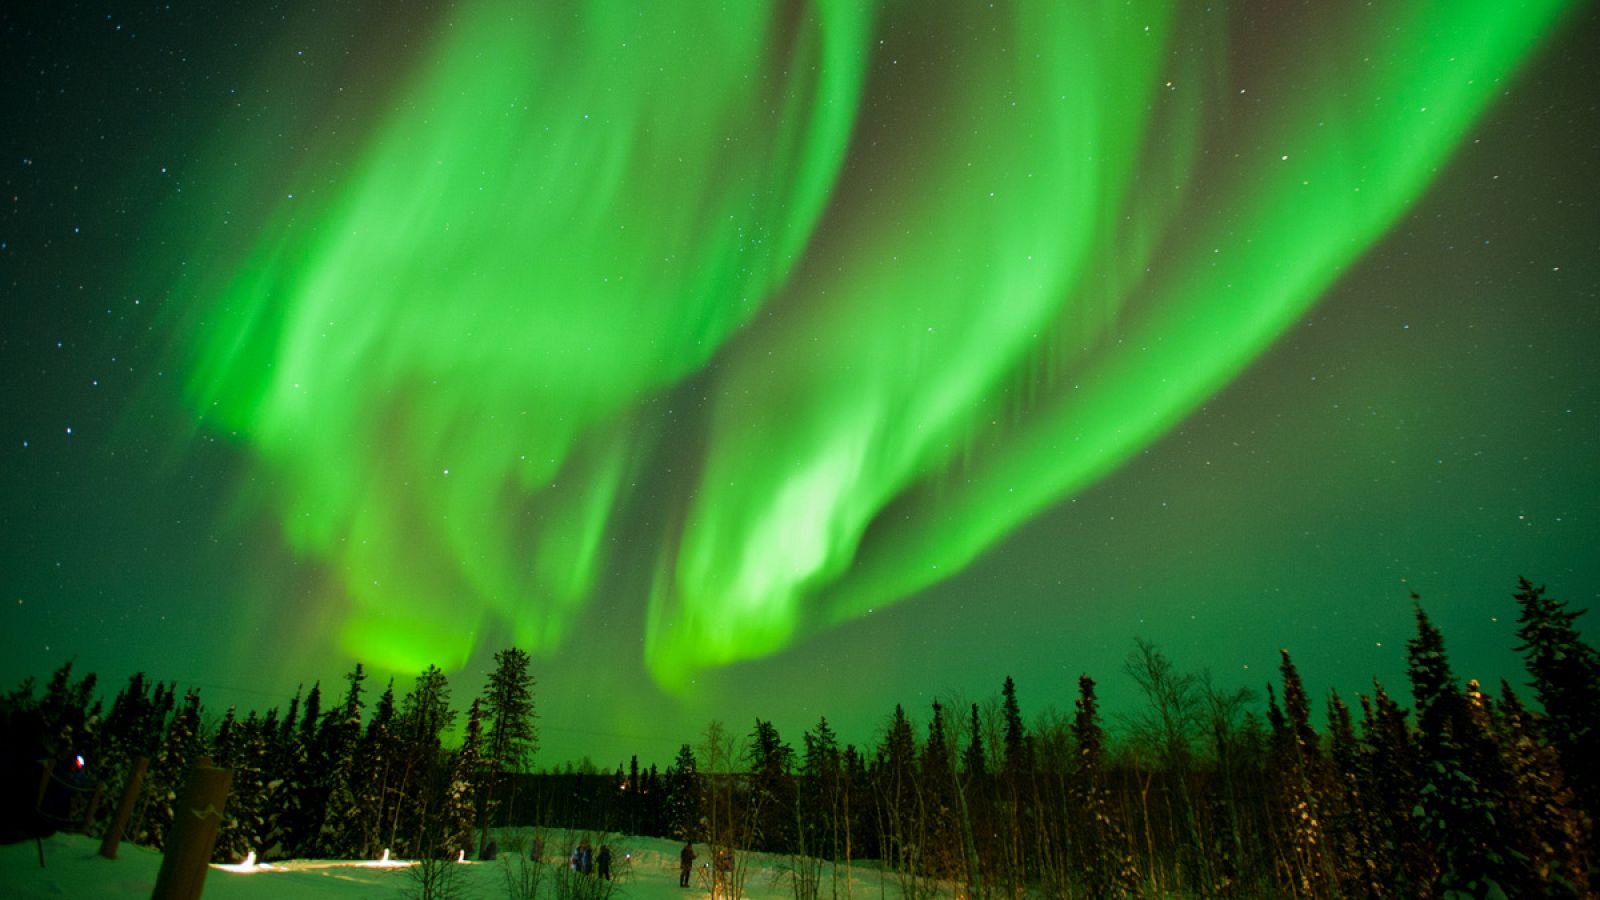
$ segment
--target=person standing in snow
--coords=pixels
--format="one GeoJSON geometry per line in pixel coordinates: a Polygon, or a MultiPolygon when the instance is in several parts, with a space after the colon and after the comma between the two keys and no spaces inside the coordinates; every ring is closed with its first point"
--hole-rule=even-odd
{"type": "Polygon", "coordinates": [[[587,839],[583,839],[573,852],[572,861],[572,868],[581,874],[586,875],[591,874],[593,863],[592,847],[587,839]]]}
{"type": "Polygon", "coordinates": [[[696,857],[692,843],[687,841],[680,854],[680,887],[688,887],[692,868],[696,857]]]}

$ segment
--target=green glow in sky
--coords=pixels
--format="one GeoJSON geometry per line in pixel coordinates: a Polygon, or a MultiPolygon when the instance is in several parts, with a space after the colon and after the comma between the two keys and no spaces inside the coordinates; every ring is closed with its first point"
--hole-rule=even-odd
{"type": "Polygon", "coordinates": [[[914,4],[830,1],[787,12],[759,3],[582,4],[558,11],[507,1],[460,6],[325,195],[284,199],[220,291],[192,298],[202,311],[188,400],[206,427],[237,436],[263,465],[262,493],[295,551],[334,572],[346,602],[335,612],[346,651],[401,672],[466,662],[484,631],[507,622],[518,645],[548,653],[567,640],[605,572],[627,565],[655,565],[642,630],[647,665],[663,686],[682,686],[697,669],[771,654],[800,636],[903,599],[956,572],[1028,519],[1107,474],[1200,406],[1284,332],[1408,208],[1558,17],[1562,2],[1386,3],[1357,12],[1326,11],[1276,46],[1275,80],[1240,87],[1228,73],[1229,22],[1183,3],[1019,2],[1002,9],[951,4],[932,22],[914,4]],[[617,522],[624,507],[653,517],[648,548],[617,522]]]}

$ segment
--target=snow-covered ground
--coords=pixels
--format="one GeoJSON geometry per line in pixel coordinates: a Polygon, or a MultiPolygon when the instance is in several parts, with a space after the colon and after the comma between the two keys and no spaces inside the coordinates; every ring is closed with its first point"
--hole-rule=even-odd
{"type": "MultiPolygon", "coordinates": [[[[160,867],[160,853],[125,842],[114,862],[98,857],[98,839],[61,833],[43,841],[44,867],[39,866],[39,850],[32,841],[0,847],[0,896],[10,900],[38,898],[83,898],[87,900],[144,900],[150,896],[160,867]]],[[[205,900],[291,900],[295,898],[405,898],[418,894],[407,863],[294,860],[268,866],[212,867],[205,880],[205,900]]],[[[692,889],[679,888],[678,854],[682,844],[655,838],[611,837],[617,886],[611,900],[699,900],[710,897],[708,870],[701,869],[692,889]]],[[[497,861],[458,863],[460,897],[481,900],[509,897],[505,875],[522,864],[520,854],[506,851],[497,861]]],[[[793,895],[784,860],[753,853],[741,861],[747,900],[789,900],[793,895]]],[[[898,897],[892,878],[882,879],[879,869],[871,865],[853,867],[849,895],[857,898],[898,897]]],[[[570,849],[571,837],[557,832],[547,832],[545,859],[558,859],[570,849]]],[[[557,893],[547,877],[539,892],[540,900],[554,900],[557,893]]],[[[696,845],[698,868],[709,861],[710,852],[705,845],[696,845]]],[[[500,846],[518,846],[518,835],[500,834],[500,846]]],[[[825,869],[820,897],[834,896],[825,869]]],[[[847,896],[841,868],[838,895],[841,900],[847,896]]]]}

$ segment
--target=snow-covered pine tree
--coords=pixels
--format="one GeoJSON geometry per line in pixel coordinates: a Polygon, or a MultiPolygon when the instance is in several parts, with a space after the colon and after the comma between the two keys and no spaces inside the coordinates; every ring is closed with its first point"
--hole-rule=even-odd
{"type": "Polygon", "coordinates": [[[396,712],[392,677],[374,709],[366,731],[359,743],[354,772],[353,791],[355,795],[355,855],[360,858],[374,858],[382,849],[380,834],[386,811],[385,805],[391,780],[396,770],[399,744],[394,728],[396,712]]]}
{"type": "Polygon", "coordinates": [[[201,705],[198,690],[192,689],[186,692],[182,706],[173,714],[157,757],[154,761],[144,791],[146,801],[141,825],[135,832],[137,842],[160,848],[164,847],[175,816],[175,805],[194,760],[204,752],[206,746],[201,724],[201,705]]]}
{"type": "Polygon", "coordinates": [[[327,796],[322,789],[326,761],[322,758],[317,737],[321,716],[321,699],[320,682],[316,682],[300,703],[300,716],[297,723],[292,715],[285,721],[286,743],[282,750],[287,756],[281,789],[280,840],[275,842],[285,857],[306,857],[314,855],[317,849],[316,843],[327,796]]]}
{"type": "Polygon", "coordinates": [[[1593,833],[1600,833],[1600,654],[1580,637],[1575,621],[1587,611],[1568,609],[1568,602],[1547,596],[1545,585],[1536,587],[1525,578],[1519,578],[1515,598],[1520,607],[1518,635],[1523,643],[1516,649],[1523,655],[1538,700],[1545,712],[1542,725],[1547,741],[1557,750],[1563,770],[1593,833]]]}
{"type": "Polygon", "coordinates": [[[1328,755],[1334,786],[1327,794],[1324,817],[1327,828],[1329,861],[1336,875],[1341,895],[1349,897],[1382,897],[1389,886],[1382,873],[1381,852],[1368,792],[1373,781],[1370,758],[1356,736],[1351,711],[1336,691],[1331,691],[1328,702],[1328,755]]]}
{"type": "Polygon", "coordinates": [[[1565,782],[1557,752],[1547,743],[1535,714],[1526,708],[1507,681],[1503,680],[1494,719],[1499,744],[1515,786],[1504,793],[1507,801],[1518,806],[1517,817],[1530,823],[1535,833],[1528,861],[1540,882],[1546,885],[1546,896],[1590,896],[1590,876],[1585,866],[1583,817],[1571,788],[1565,782]]]}
{"type": "Polygon", "coordinates": [[[1118,897],[1137,896],[1140,891],[1140,878],[1116,809],[1112,802],[1106,766],[1106,738],[1101,724],[1094,680],[1084,673],[1079,679],[1079,695],[1076,700],[1072,731],[1077,758],[1070,774],[1071,794],[1077,815],[1072,819],[1072,842],[1078,867],[1089,897],[1118,897]]]}
{"type": "Polygon", "coordinates": [[[451,858],[471,851],[473,843],[474,814],[482,770],[482,752],[484,744],[481,705],[475,698],[469,710],[462,747],[454,756],[449,777],[441,804],[439,838],[430,855],[451,858]]]}
{"type": "MultiPolygon", "coordinates": [[[[211,737],[209,754],[215,766],[223,768],[233,768],[236,763],[238,745],[241,737],[236,719],[237,711],[235,706],[229,706],[215,734],[211,737]]],[[[214,847],[213,861],[232,862],[234,847],[239,846],[236,805],[233,801],[234,787],[230,785],[229,797],[214,847]]],[[[244,850],[237,855],[242,858],[244,850]]]]}
{"type": "Polygon", "coordinates": [[[235,722],[228,730],[225,738],[221,729],[213,745],[213,757],[217,765],[225,766],[234,770],[223,823],[213,852],[213,862],[237,863],[251,851],[261,854],[265,832],[265,771],[267,751],[267,725],[253,710],[242,723],[235,722]]]}
{"type": "Polygon", "coordinates": [[[298,687],[289,704],[285,715],[280,721],[275,707],[269,710],[262,727],[265,741],[262,802],[263,823],[257,859],[266,860],[285,858],[289,851],[290,830],[294,819],[290,811],[296,796],[294,777],[298,769],[298,731],[296,727],[302,691],[298,687]]]}
{"type": "Polygon", "coordinates": [[[1296,880],[1296,894],[1311,897],[1330,897],[1335,887],[1326,842],[1324,816],[1325,798],[1330,781],[1326,762],[1321,753],[1319,737],[1310,723],[1310,700],[1288,650],[1282,648],[1280,664],[1283,694],[1282,727],[1273,764],[1277,771],[1277,782],[1288,819],[1288,847],[1296,880]]]}
{"type": "MultiPolygon", "coordinates": [[[[161,706],[162,693],[158,690],[152,697],[151,686],[142,672],[131,675],[128,685],[117,694],[103,724],[100,768],[106,778],[106,798],[117,798],[121,796],[136,759],[141,756],[153,759],[160,744],[162,726],[167,712],[161,706]]],[[[103,803],[102,814],[109,817],[115,807],[115,803],[103,803]]]]}
{"type": "Polygon", "coordinates": [[[1496,764],[1498,755],[1492,740],[1472,712],[1467,698],[1456,685],[1441,634],[1418,603],[1416,610],[1418,634],[1408,642],[1408,673],[1418,714],[1421,756],[1420,831],[1437,848],[1440,865],[1439,885],[1445,897],[1528,896],[1522,889],[1531,885],[1531,872],[1517,851],[1517,841],[1508,834],[1511,824],[1503,817],[1497,791],[1505,788],[1508,775],[1496,764]]]}
{"type": "Polygon", "coordinates": [[[361,813],[356,794],[357,785],[356,758],[360,740],[363,684],[367,676],[360,662],[345,677],[349,685],[342,704],[328,713],[319,732],[319,741],[322,745],[321,756],[326,762],[323,779],[326,804],[317,842],[321,855],[337,858],[362,858],[365,850],[361,813]]]}
{"type": "Polygon", "coordinates": [[[1419,803],[1420,760],[1414,735],[1407,721],[1409,713],[1393,700],[1381,683],[1375,680],[1373,697],[1362,695],[1363,719],[1361,743],[1370,763],[1371,784],[1368,792],[1377,835],[1377,856],[1379,875],[1395,896],[1426,896],[1438,878],[1438,866],[1433,846],[1422,839],[1415,813],[1419,803]]]}

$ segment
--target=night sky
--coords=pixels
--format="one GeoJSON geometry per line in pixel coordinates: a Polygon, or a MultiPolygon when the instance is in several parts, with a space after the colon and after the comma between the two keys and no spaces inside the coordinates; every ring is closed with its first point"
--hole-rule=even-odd
{"type": "Polygon", "coordinates": [[[586,755],[608,767],[632,753],[664,765],[715,716],[742,734],[760,715],[792,741],[825,714],[848,741],[867,742],[895,704],[984,701],[1013,675],[1026,713],[1069,709],[1080,671],[1097,677],[1108,713],[1136,702],[1121,665],[1136,635],[1153,640],[1181,667],[1260,689],[1287,646],[1314,693],[1367,691],[1375,674],[1401,694],[1413,591],[1420,593],[1462,677],[1516,678],[1514,578],[1524,574],[1580,608],[1600,599],[1600,17],[1594,4],[1482,2],[1216,6],[1182,3],[481,3],[7,4],[0,11],[0,685],[73,659],[114,685],[135,670],[200,686],[208,707],[282,705],[302,680],[334,681],[358,659],[402,688],[428,662],[445,666],[463,708],[496,650],[514,643],[534,653],[545,765],[586,755]]]}

